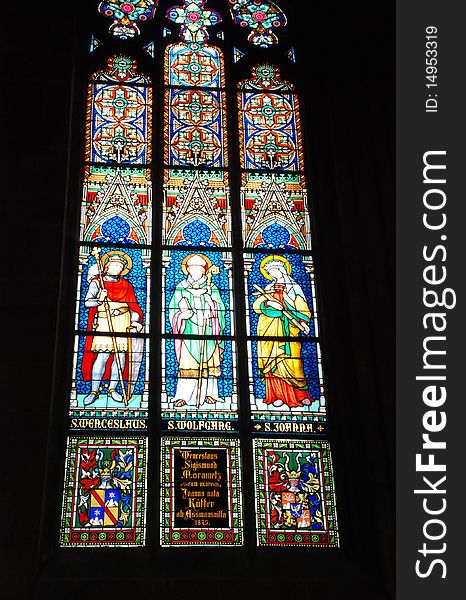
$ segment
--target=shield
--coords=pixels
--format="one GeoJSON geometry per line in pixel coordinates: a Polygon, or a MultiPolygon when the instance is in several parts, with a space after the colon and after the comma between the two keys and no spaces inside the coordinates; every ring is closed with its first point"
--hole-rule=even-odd
{"type": "Polygon", "coordinates": [[[108,492],[114,490],[106,490],[99,489],[91,491],[90,510],[90,523],[95,526],[117,526],[119,510],[118,502],[110,506],[108,502],[109,496],[108,492]]]}
{"type": "Polygon", "coordinates": [[[311,525],[311,521],[310,510],[305,509],[307,510],[302,510],[302,514],[297,518],[297,524],[298,528],[310,528],[311,525]]]}
{"type": "Polygon", "coordinates": [[[142,362],[144,349],[144,339],[140,338],[128,338],[128,357],[129,361],[128,380],[128,390],[127,395],[129,400],[133,393],[139,374],[142,362]]]}
{"type": "Polygon", "coordinates": [[[294,493],[290,492],[282,492],[282,505],[283,509],[287,509],[289,510],[293,502],[294,504],[296,499],[296,498],[294,493]]]}
{"type": "Polygon", "coordinates": [[[293,517],[297,518],[301,516],[302,512],[302,505],[299,503],[294,503],[290,505],[290,510],[293,517]]]}

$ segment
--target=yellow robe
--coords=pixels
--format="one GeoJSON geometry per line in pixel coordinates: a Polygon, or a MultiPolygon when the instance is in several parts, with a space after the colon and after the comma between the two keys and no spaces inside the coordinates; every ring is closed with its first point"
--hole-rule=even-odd
{"type": "MultiPolygon", "coordinates": [[[[289,406],[301,406],[303,398],[309,397],[301,356],[301,342],[285,341],[274,339],[272,340],[259,340],[257,344],[259,373],[266,378],[277,378],[301,392],[296,394],[289,390],[282,390],[280,399],[289,406]]],[[[272,307],[267,306],[267,298],[260,294],[253,304],[253,309],[259,316],[257,331],[257,335],[275,338],[290,337],[298,337],[300,330],[280,311],[272,307]]],[[[285,286],[281,285],[276,285],[268,291],[279,303],[283,304],[298,322],[310,323],[311,312],[307,303],[303,297],[298,294],[293,301],[284,290],[285,286]]],[[[265,403],[270,403],[279,397],[275,394],[275,398],[269,397],[265,399],[265,403]]]]}

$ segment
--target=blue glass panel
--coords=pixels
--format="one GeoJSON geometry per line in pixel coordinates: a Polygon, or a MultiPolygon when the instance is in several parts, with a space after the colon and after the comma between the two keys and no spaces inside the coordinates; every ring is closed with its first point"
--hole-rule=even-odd
{"type": "Polygon", "coordinates": [[[210,242],[212,235],[212,231],[206,224],[199,220],[195,220],[186,225],[183,229],[183,236],[186,241],[188,245],[210,245],[214,246],[216,245],[210,242]]]}

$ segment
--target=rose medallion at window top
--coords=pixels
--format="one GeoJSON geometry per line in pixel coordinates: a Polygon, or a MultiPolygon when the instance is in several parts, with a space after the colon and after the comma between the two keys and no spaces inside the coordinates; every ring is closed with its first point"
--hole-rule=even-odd
{"type": "Polygon", "coordinates": [[[268,47],[279,42],[276,35],[272,30],[286,25],[287,21],[286,17],[279,7],[269,0],[228,0],[231,12],[235,22],[241,26],[252,30],[247,39],[254,44],[263,47],[268,47]]]}
{"type": "Polygon", "coordinates": [[[167,19],[173,22],[181,24],[180,37],[187,42],[204,42],[209,39],[209,34],[206,27],[216,25],[222,21],[220,14],[215,11],[209,9],[203,10],[207,0],[195,0],[187,1],[185,0],[182,6],[176,6],[169,8],[166,14],[167,19]]]}
{"type": "Polygon", "coordinates": [[[132,38],[141,33],[136,23],[137,21],[144,22],[152,19],[159,0],[133,0],[130,2],[118,0],[107,2],[101,2],[98,8],[99,12],[105,16],[114,20],[109,30],[112,34],[121,39],[125,39],[132,38]]]}

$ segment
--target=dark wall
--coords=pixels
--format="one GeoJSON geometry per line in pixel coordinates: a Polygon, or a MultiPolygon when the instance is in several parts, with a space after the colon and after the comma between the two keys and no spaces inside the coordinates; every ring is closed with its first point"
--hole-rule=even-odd
{"type": "Polygon", "coordinates": [[[65,10],[48,12],[46,18],[10,16],[16,28],[8,28],[3,42],[1,107],[3,164],[1,222],[7,238],[3,246],[1,294],[4,335],[1,351],[1,399],[3,470],[1,499],[2,583],[4,598],[75,598],[97,594],[139,592],[156,597],[193,598],[216,595],[226,598],[253,592],[275,600],[285,594],[318,600],[344,597],[375,600],[393,598],[394,528],[394,172],[394,14],[365,0],[352,7],[285,1],[301,70],[299,76],[314,224],[314,238],[321,303],[320,308],[342,543],[341,550],[274,550],[161,551],[155,547],[144,550],[91,551],[53,550],[56,531],[44,531],[48,549],[39,554],[39,530],[43,502],[60,493],[43,489],[63,457],[51,456],[47,475],[46,458],[51,397],[64,382],[64,374],[53,369],[59,294],[73,65],[73,3],[65,10]]]}

